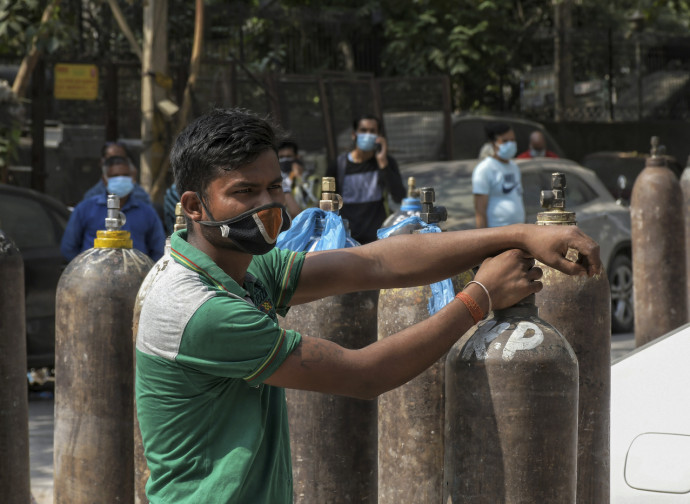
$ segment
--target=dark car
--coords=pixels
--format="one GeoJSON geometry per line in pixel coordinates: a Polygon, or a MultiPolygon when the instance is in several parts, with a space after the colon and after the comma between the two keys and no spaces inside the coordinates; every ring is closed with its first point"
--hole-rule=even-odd
{"type": "Polygon", "coordinates": [[[57,200],[32,190],[0,183],[0,227],[13,241],[20,251],[24,262],[26,303],[27,370],[54,369],[55,327],[55,304],[56,290],[59,278],[67,262],[60,252],[60,241],[70,214],[69,209],[57,200]]]}
{"type": "MultiPolygon", "coordinates": [[[[596,173],[613,197],[625,200],[630,200],[632,188],[636,178],[645,166],[648,154],[635,151],[626,152],[618,151],[603,151],[590,154],[584,157],[582,164],[596,173]],[[620,176],[626,177],[622,187],[619,181],[620,176]]],[[[674,157],[665,155],[667,166],[680,178],[683,168],[674,157]]]]}

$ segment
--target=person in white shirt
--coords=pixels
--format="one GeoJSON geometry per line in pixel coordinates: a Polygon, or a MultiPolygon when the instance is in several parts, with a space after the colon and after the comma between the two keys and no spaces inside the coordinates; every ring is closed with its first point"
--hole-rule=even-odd
{"type": "Polygon", "coordinates": [[[517,151],[514,131],[506,123],[493,123],[486,127],[487,135],[493,147],[494,154],[485,158],[475,167],[472,177],[472,187],[474,198],[476,228],[496,227],[525,222],[525,213],[520,171],[513,159],[517,151]]]}

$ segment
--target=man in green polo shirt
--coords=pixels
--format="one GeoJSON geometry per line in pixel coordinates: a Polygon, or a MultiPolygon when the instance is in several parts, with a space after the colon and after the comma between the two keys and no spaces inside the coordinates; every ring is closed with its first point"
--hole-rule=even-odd
{"type": "Polygon", "coordinates": [[[291,503],[293,493],[287,416],[284,387],[370,399],[406,382],[434,363],[473,325],[494,308],[504,308],[541,289],[541,270],[533,266],[535,258],[568,274],[593,275],[601,271],[598,246],[575,227],[519,225],[469,231],[398,236],[359,247],[314,253],[298,253],[274,248],[276,236],[290,225],[285,208],[274,132],[270,124],[245,110],[216,110],[192,122],[178,137],[170,156],[189,230],[173,234],[171,257],[163,257],[141,310],[136,348],[137,365],[136,392],[138,415],[150,476],[146,491],[151,503],[291,503]],[[359,350],[345,349],[332,342],[280,328],[275,314],[285,314],[290,306],[353,291],[427,284],[444,279],[482,263],[475,280],[452,302],[429,319],[359,350]],[[575,264],[564,259],[569,247],[580,251],[582,260],[575,264]]]}

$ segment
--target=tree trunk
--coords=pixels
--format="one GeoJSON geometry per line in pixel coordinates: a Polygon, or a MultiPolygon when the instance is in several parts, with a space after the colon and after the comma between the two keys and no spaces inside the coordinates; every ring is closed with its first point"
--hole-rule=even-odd
{"type": "MultiPolygon", "coordinates": [[[[38,48],[36,44],[39,35],[36,35],[32,42],[30,51],[23,59],[20,66],[14,81],[12,89],[18,99],[24,98],[26,92],[27,86],[36,64],[42,52],[38,48]]],[[[40,33],[40,28],[50,20],[62,0],[54,0],[46,6],[41,19],[38,32],[40,33]]]]}
{"type": "MultiPolygon", "coordinates": [[[[156,109],[156,104],[166,98],[164,88],[156,84],[155,73],[167,75],[167,32],[168,0],[150,0],[144,4],[143,21],[142,79],[141,112],[141,138],[143,147],[140,159],[141,171],[141,184],[144,189],[151,192],[155,181],[162,167],[166,154],[163,142],[165,134],[162,119],[156,109]]],[[[153,193],[152,199],[156,199],[153,193]]]]}

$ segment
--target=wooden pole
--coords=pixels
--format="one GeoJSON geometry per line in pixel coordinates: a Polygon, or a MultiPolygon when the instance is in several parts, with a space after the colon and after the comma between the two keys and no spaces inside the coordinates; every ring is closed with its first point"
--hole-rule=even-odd
{"type": "Polygon", "coordinates": [[[164,88],[156,84],[155,73],[167,74],[167,32],[168,0],[150,0],[144,4],[143,17],[142,83],[141,108],[141,128],[142,150],[140,159],[141,183],[145,190],[151,191],[166,154],[163,143],[164,133],[163,121],[156,109],[156,104],[166,97],[164,88]]]}

